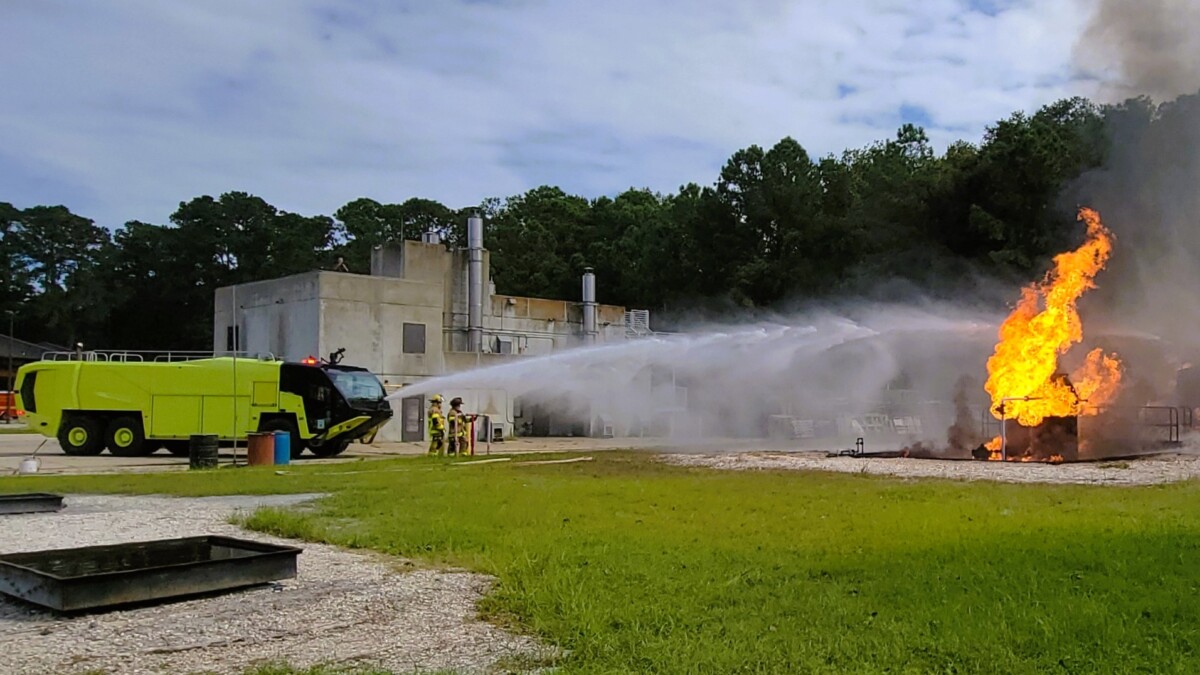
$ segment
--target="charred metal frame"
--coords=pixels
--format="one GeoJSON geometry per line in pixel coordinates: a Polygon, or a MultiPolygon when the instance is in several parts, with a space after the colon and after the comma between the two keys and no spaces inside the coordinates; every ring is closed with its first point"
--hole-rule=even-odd
{"type": "MultiPolygon", "coordinates": [[[[1167,406],[1144,406],[1137,409],[1138,425],[1143,429],[1164,429],[1166,438],[1158,440],[1168,445],[1179,445],[1181,441],[1181,428],[1192,428],[1191,421],[1192,413],[1191,409],[1167,406]],[[1165,416],[1159,415],[1160,421],[1156,422],[1147,418],[1159,413],[1165,413],[1165,416]]],[[[1131,411],[1135,409],[1115,406],[1096,406],[1089,408],[1098,416],[1107,412],[1123,410],[1131,411]]]]}
{"type": "Polygon", "coordinates": [[[0,555],[0,593],[62,612],[90,610],[225,591],[266,583],[296,576],[298,548],[219,536],[195,537],[0,555]]]}
{"type": "Polygon", "coordinates": [[[63,509],[63,496],[49,493],[20,493],[0,495],[0,515],[9,515],[35,513],[55,512],[63,509]]]}
{"type": "MultiPolygon", "coordinates": [[[[1125,408],[1114,406],[1093,406],[1088,408],[1089,415],[1081,417],[1097,417],[1106,412],[1121,410],[1137,411],[1138,424],[1141,429],[1160,429],[1164,431],[1164,437],[1159,441],[1169,446],[1180,445],[1182,430],[1194,428],[1194,410],[1184,407],[1158,406],[1144,406],[1137,408],[1125,408]]],[[[1002,417],[998,421],[989,410],[984,410],[981,415],[981,435],[986,438],[1002,437],[1002,457],[1007,461],[1005,422],[1002,409],[1002,417]]]]}
{"type": "Polygon", "coordinates": [[[1033,397],[1026,396],[1024,397],[1010,397],[1002,398],[999,409],[1001,414],[1000,425],[1001,449],[1001,457],[1002,461],[1008,461],[1007,444],[1007,430],[1006,407],[1009,402],[1014,401],[1025,401],[1040,400],[1033,397]]]}

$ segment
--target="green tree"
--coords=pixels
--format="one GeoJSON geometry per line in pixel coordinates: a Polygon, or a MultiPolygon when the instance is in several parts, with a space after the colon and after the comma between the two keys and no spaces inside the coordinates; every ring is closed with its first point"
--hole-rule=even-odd
{"type": "Polygon", "coordinates": [[[213,263],[219,281],[249,281],[308,271],[317,267],[327,253],[333,239],[334,229],[333,220],[320,216],[310,218],[280,211],[259,197],[239,192],[230,192],[217,199],[205,195],[183,203],[170,219],[197,248],[197,253],[213,263]]]}
{"type": "MultiPolygon", "coordinates": [[[[202,196],[183,203],[171,217],[174,227],[170,234],[152,235],[140,224],[127,234],[128,241],[137,241],[143,250],[161,250],[172,266],[174,297],[181,307],[184,319],[169,342],[182,348],[203,349],[211,347],[211,321],[215,289],[223,286],[279,277],[318,269],[329,257],[334,235],[334,222],[326,216],[307,217],[280,211],[259,197],[240,192],[230,192],[218,198],[202,196]]],[[[147,261],[136,257],[122,261],[135,267],[147,261]]]]}
{"type": "Polygon", "coordinates": [[[95,285],[96,275],[108,249],[109,233],[89,219],[76,215],[64,206],[34,206],[21,211],[18,219],[7,226],[6,239],[12,237],[16,266],[27,275],[29,284],[37,295],[36,302],[27,303],[21,314],[26,318],[24,334],[30,339],[66,343],[103,337],[95,333],[96,327],[102,324],[107,307],[101,288],[95,285]]]}
{"type": "Polygon", "coordinates": [[[211,304],[210,283],[197,290],[197,280],[203,277],[196,262],[189,262],[192,252],[188,250],[184,235],[180,230],[132,220],[114,234],[114,250],[106,280],[111,293],[108,333],[114,348],[133,349],[206,349],[210,346],[211,304]],[[169,321],[147,321],[146,317],[174,317],[169,321]]]}
{"type": "Polygon", "coordinates": [[[664,306],[671,294],[685,284],[689,275],[686,269],[686,239],[672,220],[668,198],[645,190],[629,190],[612,199],[603,197],[592,202],[591,209],[592,240],[585,261],[594,268],[597,276],[597,295],[600,302],[643,308],[664,306]]]}
{"type": "Polygon", "coordinates": [[[436,232],[450,246],[465,244],[465,214],[458,213],[434,200],[414,198],[399,204],[383,204],[367,198],[360,198],[341,207],[334,214],[346,239],[344,250],[346,263],[352,272],[369,273],[371,250],[382,243],[420,239],[425,232],[436,232]]]}
{"type": "Polygon", "coordinates": [[[716,219],[703,232],[698,248],[710,252],[703,256],[739,303],[758,306],[779,301],[796,288],[811,290],[819,286],[823,278],[814,264],[820,261],[826,238],[822,210],[823,190],[820,170],[800,144],[786,137],[766,152],[756,145],[735,153],[723,168],[716,186],[716,195],[720,208],[708,210],[716,219]]]}
{"type": "MultiPolygon", "coordinates": [[[[19,228],[22,216],[21,211],[9,203],[0,202],[0,266],[5,271],[0,277],[0,311],[17,310],[33,293],[29,272],[24,257],[20,255],[19,228]]],[[[3,330],[7,331],[7,321],[3,330]]]]}
{"type": "Polygon", "coordinates": [[[843,159],[850,174],[849,179],[854,197],[845,220],[858,230],[861,260],[850,272],[855,287],[871,286],[896,279],[912,279],[928,267],[929,257],[937,252],[937,235],[929,230],[927,202],[937,164],[924,129],[908,124],[901,127],[894,139],[847,153],[843,159]]]}
{"type": "Polygon", "coordinates": [[[1103,123],[1096,108],[1084,99],[1068,99],[1046,106],[1032,116],[1017,113],[989,128],[972,172],[963,177],[970,182],[971,203],[965,219],[977,239],[990,238],[992,245],[987,253],[987,261],[1027,273],[1042,265],[1046,256],[1070,245],[1069,237],[1074,228],[1074,214],[1058,208],[1057,199],[1066,185],[1084,171],[1102,163],[1105,150],[1103,123]]]}
{"type": "Polygon", "coordinates": [[[588,223],[590,204],[585,198],[568,195],[559,188],[544,186],[506,200],[491,216],[485,245],[490,249],[492,271],[498,282],[507,293],[562,299],[578,299],[580,291],[579,278],[588,262],[584,253],[594,238],[588,223]]]}

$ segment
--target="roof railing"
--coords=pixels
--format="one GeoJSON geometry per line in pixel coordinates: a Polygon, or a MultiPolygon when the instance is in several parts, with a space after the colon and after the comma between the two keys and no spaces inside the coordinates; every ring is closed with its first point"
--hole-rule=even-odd
{"type": "Polygon", "coordinates": [[[106,350],[76,350],[72,351],[53,351],[43,353],[41,359],[49,361],[74,361],[120,363],[157,362],[174,362],[198,360],[225,357],[234,357],[265,361],[273,361],[278,360],[273,353],[231,351],[145,350],[128,351],[106,350]]]}

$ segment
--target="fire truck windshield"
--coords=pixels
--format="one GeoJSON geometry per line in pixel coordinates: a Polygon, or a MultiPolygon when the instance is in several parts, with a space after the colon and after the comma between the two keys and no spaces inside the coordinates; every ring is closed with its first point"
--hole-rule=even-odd
{"type": "Polygon", "coordinates": [[[334,384],[348,401],[362,400],[371,401],[378,401],[383,399],[385,395],[383,388],[378,379],[369,372],[350,372],[330,370],[329,374],[334,384]]]}

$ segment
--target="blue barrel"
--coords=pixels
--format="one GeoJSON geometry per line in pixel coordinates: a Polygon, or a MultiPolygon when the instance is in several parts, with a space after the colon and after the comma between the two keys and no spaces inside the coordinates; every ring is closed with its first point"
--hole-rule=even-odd
{"type": "Polygon", "coordinates": [[[291,453],[290,447],[291,435],[289,431],[278,430],[274,432],[274,463],[277,465],[285,465],[290,463],[291,453]]]}

